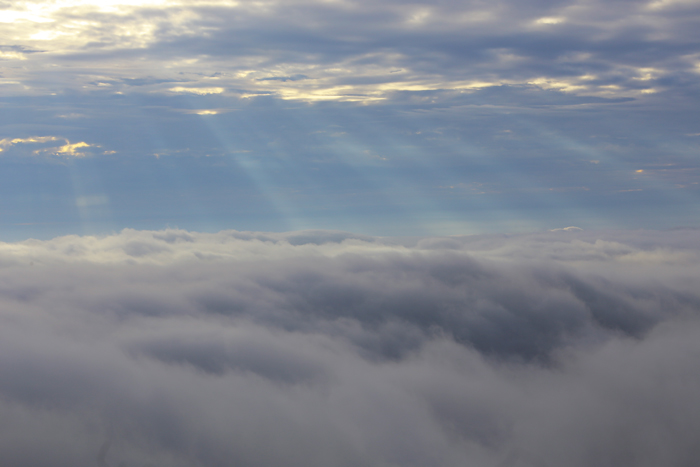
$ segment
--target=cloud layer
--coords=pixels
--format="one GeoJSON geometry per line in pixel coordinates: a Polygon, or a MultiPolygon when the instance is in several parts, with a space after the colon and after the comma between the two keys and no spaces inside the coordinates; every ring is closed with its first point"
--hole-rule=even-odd
{"type": "Polygon", "coordinates": [[[697,6],[691,2],[588,2],[578,1],[485,3],[481,2],[305,1],[286,2],[170,1],[142,2],[10,2],[0,18],[7,27],[0,57],[14,65],[5,68],[2,79],[14,94],[42,95],[72,91],[138,92],[207,94],[216,88],[230,96],[245,97],[271,95],[285,99],[363,101],[394,100],[396,91],[421,92],[450,90],[468,94],[490,86],[525,86],[537,90],[547,89],[603,98],[631,98],[669,91],[686,94],[696,88],[698,71],[697,6]]]}
{"type": "Polygon", "coordinates": [[[9,3],[0,18],[7,26],[7,40],[2,51],[3,59],[26,63],[20,68],[13,68],[6,78],[41,89],[81,86],[126,91],[133,85],[163,92],[173,88],[172,82],[191,83],[190,89],[225,85],[229,93],[240,95],[274,94],[287,99],[358,100],[387,99],[393,91],[467,90],[496,85],[525,85],[603,96],[639,96],[677,87],[696,86],[698,69],[697,4],[678,1],[649,1],[586,2],[574,0],[547,2],[440,2],[296,1],[230,2],[225,0],[196,2],[164,1],[144,2],[38,1],[9,3]],[[61,64],[49,81],[37,67],[49,61],[61,64]]]}
{"type": "Polygon", "coordinates": [[[700,165],[697,157],[700,62],[699,9],[695,1],[433,1],[429,2],[292,0],[288,1],[158,0],[149,1],[7,1],[0,13],[0,100],[1,186],[14,186],[0,198],[1,221],[18,232],[15,238],[50,237],[72,233],[103,233],[124,228],[159,229],[171,225],[197,231],[339,229],[378,235],[415,234],[420,235],[545,230],[572,223],[587,228],[660,228],[682,226],[699,216],[700,165]],[[87,209],[75,200],[95,197],[110,200],[98,209],[87,209]],[[31,229],[27,225],[54,226],[31,229]]]}
{"type": "Polygon", "coordinates": [[[69,237],[0,244],[0,435],[4,462],[18,466],[120,465],[227,466],[298,466],[482,465],[495,467],[657,465],[691,466],[697,457],[700,334],[697,230],[592,232],[570,230],[531,235],[415,238],[375,238],[339,232],[311,231],[282,234],[227,231],[212,235],[183,231],[126,231],[106,237],[69,237]]]}

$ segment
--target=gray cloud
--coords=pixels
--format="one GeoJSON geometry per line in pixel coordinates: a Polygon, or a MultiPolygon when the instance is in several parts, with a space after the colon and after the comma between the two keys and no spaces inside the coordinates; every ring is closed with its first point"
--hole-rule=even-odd
{"type": "Polygon", "coordinates": [[[700,332],[698,282],[699,247],[696,230],[594,232],[570,230],[527,235],[426,238],[383,238],[319,231],[282,234],[227,231],[209,235],[178,230],[124,232],[106,237],[71,237],[0,244],[0,442],[5,463],[21,466],[106,465],[112,466],[337,465],[540,466],[693,465],[697,452],[700,332]]]}

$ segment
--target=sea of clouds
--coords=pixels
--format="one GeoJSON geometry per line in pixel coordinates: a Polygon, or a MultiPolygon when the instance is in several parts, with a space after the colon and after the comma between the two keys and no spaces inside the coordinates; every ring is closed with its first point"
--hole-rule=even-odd
{"type": "Polygon", "coordinates": [[[428,238],[375,238],[339,232],[311,231],[280,234],[230,231],[209,234],[176,230],[126,231],[103,237],[65,237],[0,244],[0,448],[2,464],[15,467],[258,466],[341,467],[436,466],[532,467],[695,466],[700,453],[700,238],[697,230],[588,232],[572,229],[534,234],[428,238]]]}

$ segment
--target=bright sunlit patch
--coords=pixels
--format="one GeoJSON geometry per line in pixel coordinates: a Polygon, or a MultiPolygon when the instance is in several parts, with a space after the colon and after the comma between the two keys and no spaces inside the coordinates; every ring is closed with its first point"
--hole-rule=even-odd
{"type": "Polygon", "coordinates": [[[65,32],[53,30],[44,30],[30,36],[30,39],[34,40],[45,41],[50,41],[67,34],[65,32]]]}
{"type": "Polygon", "coordinates": [[[11,59],[18,60],[26,60],[27,58],[23,53],[16,51],[10,51],[0,50],[0,59],[13,60],[11,59]]]}
{"type": "Polygon", "coordinates": [[[542,25],[550,25],[563,23],[566,19],[562,17],[543,17],[534,21],[535,24],[542,25]]]}
{"type": "Polygon", "coordinates": [[[0,151],[1,151],[10,146],[18,144],[43,143],[62,140],[62,138],[51,136],[45,136],[43,137],[15,138],[14,139],[6,138],[0,140],[0,151]]]}
{"type": "Polygon", "coordinates": [[[221,87],[203,87],[197,88],[183,87],[179,86],[175,87],[169,89],[169,91],[179,93],[188,93],[200,95],[217,94],[224,93],[225,89],[221,87]]]}
{"type": "Polygon", "coordinates": [[[95,147],[96,146],[85,142],[70,143],[69,139],[53,136],[36,136],[38,137],[20,138],[13,139],[7,138],[0,140],[0,152],[5,150],[12,146],[32,144],[43,144],[55,142],[64,142],[59,146],[53,146],[45,147],[33,150],[31,154],[36,155],[46,154],[58,156],[83,157],[87,157],[87,153],[80,151],[81,148],[95,147]]]}
{"type": "MultiPolygon", "coordinates": [[[[189,23],[199,16],[192,10],[190,2],[163,0],[114,0],[98,1],[62,0],[52,2],[18,2],[0,12],[0,23],[11,24],[11,42],[34,41],[51,42],[43,46],[55,51],[80,48],[90,43],[94,44],[101,43],[103,47],[117,48],[144,47],[153,41],[156,33],[161,25],[167,24],[168,34],[190,34],[198,32],[189,28],[189,23]],[[138,10],[160,8],[165,15],[139,15],[138,10]]],[[[213,0],[208,2],[198,2],[198,5],[234,6],[235,3],[213,0]]]]}
{"type": "Polygon", "coordinates": [[[55,12],[64,9],[73,9],[83,7],[91,7],[103,12],[111,12],[128,7],[149,7],[160,6],[171,4],[175,5],[179,3],[168,0],[62,0],[50,2],[16,2],[16,10],[5,10],[0,17],[0,21],[4,21],[4,18],[13,18],[36,22],[49,22],[54,20],[49,16],[55,12]]]}
{"type": "Polygon", "coordinates": [[[535,85],[544,89],[554,89],[565,92],[571,92],[586,89],[586,86],[574,84],[574,82],[547,78],[545,77],[541,77],[530,81],[527,83],[530,84],[535,85]]]}
{"type": "Polygon", "coordinates": [[[76,157],[84,157],[86,154],[77,150],[81,148],[86,148],[92,146],[85,142],[79,142],[71,144],[69,143],[57,148],[56,153],[60,155],[64,155],[76,157]]]}
{"type": "Polygon", "coordinates": [[[446,82],[437,78],[431,79],[417,79],[413,81],[400,81],[361,85],[331,85],[323,86],[323,84],[312,87],[302,86],[280,85],[273,91],[266,93],[250,93],[240,94],[241,98],[251,97],[261,95],[267,95],[272,92],[279,97],[286,100],[319,101],[329,100],[352,102],[361,102],[370,103],[389,99],[389,93],[398,92],[407,92],[436,91],[448,89],[465,91],[471,91],[504,84],[503,82],[492,82],[477,80],[446,82]]]}
{"type": "Polygon", "coordinates": [[[692,5],[698,3],[694,0],[656,0],[647,4],[646,8],[653,10],[657,10],[662,9],[676,5],[692,5]]]}
{"type": "Polygon", "coordinates": [[[455,85],[453,89],[462,89],[473,90],[502,85],[505,83],[498,82],[474,81],[464,83],[459,83],[455,85]]]}
{"type": "Polygon", "coordinates": [[[645,81],[654,79],[662,71],[655,68],[647,67],[645,68],[638,68],[636,72],[640,75],[631,79],[645,81]]]}
{"type": "Polygon", "coordinates": [[[0,23],[12,23],[25,21],[28,22],[38,23],[53,22],[54,20],[45,16],[42,12],[38,5],[30,6],[32,5],[27,5],[24,9],[14,10],[8,8],[0,11],[0,23]]]}
{"type": "Polygon", "coordinates": [[[287,100],[324,101],[331,100],[353,102],[360,102],[378,100],[382,100],[386,97],[378,96],[371,96],[351,86],[335,86],[335,87],[316,89],[310,89],[284,88],[277,90],[277,95],[281,98],[287,100]]]}

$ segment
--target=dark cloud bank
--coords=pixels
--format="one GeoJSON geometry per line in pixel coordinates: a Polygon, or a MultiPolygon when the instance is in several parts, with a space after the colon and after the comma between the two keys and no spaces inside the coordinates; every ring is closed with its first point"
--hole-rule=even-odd
{"type": "Polygon", "coordinates": [[[583,466],[695,466],[700,452],[700,318],[700,242],[696,230],[617,232],[562,231],[528,235],[403,239],[371,238],[336,232],[202,234],[176,230],[152,232],[126,230],[110,237],[67,237],[0,245],[0,449],[3,466],[465,466],[508,467],[583,466]]]}

